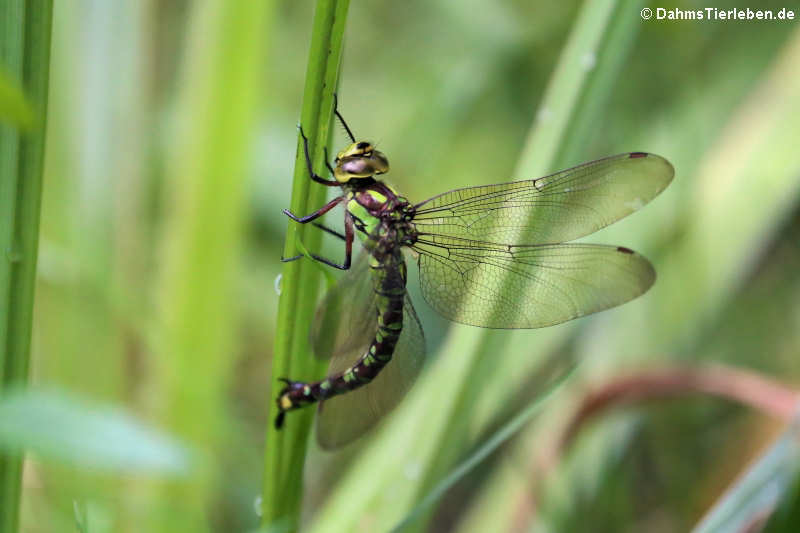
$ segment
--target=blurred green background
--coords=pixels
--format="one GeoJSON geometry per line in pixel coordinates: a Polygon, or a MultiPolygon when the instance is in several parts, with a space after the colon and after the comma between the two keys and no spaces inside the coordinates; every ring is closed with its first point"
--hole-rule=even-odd
{"type": "MultiPolygon", "coordinates": [[[[800,28],[795,21],[642,21],[637,14],[644,3],[622,4],[616,12],[635,13],[607,96],[599,99],[577,145],[551,171],[623,151],[648,151],[667,157],[677,170],[673,184],[648,207],[590,239],[634,248],[652,260],[660,277],[649,293],[621,308],[547,330],[519,333],[498,353],[487,354],[483,364],[503,366],[465,391],[476,399],[456,415],[469,421],[458,444],[441,437],[432,463],[417,464],[395,450],[370,448],[369,438],[338,454],[323,454],[312,447],[306,467],[304,523],[313,530],[381,531],[403,517],[438,479],[541,391],[527,380],[556,360],[582,361],[538,419],[455,485],[418,527],[432,531],[682,531],[690,529],[753,458],[782,430],[781,421],[719,399],[694,395],[603,414],[580,434],[574,446],[543,474],[540,457],[559,424],[567,421],[587,389],[620,375],[676,364],[722,363],[756,371],[790,386],[800,378],[800,71],[800,28]],[[401,505],[392,494],[411,490],[401,505]]],[[[288,206],[314,3],[278,2],[265,29],[254,78],[257,96],[223,91],[195,94],[190,73],[212,59],[218,35],[203,32],[195,2],[72,0],[55,4],[49,117],[32,366],[32,382],[123,407],[201,451],[211,473],[171,481],[134,474],[119,475],[31,457],[24,468],[22,531],[74,531],[76,502],[95,531],[144,531],[153,514],[164,524],[206,523],[210,531],[247,531],[257,529],[267,407],[272,398],[270,369],[278,296],[275,290],[287,221],[280,209],[288,206]],[[252,125],[229,183],[246,188],[230,214],[242,237],[234,248],[219,320],[229,325],[226,360],[208,366],[199,353],[191,374],[171,376],[169,343],[161,338],[173,295],[164,269],[177,238],[168,223],[186,193],[186,169],[210,156],[182,147],[190,133],[180,122],[186,102],[224,114],[244,100],[252,125]],[[215,402],[214,412],[188,401],[171,402],[165,414],[171,379],[197,380],[197,397],[215,402]],[[172,483],[200,486],[198,499],[167,498],[172,483]],[[196,441],[193,427],[211,426],[215,436],[196,441]]],[[[393,164],[388,180],[414,202],[457,187],[536,177],[514,173],[531,125],[548,117],[539,104],[581,7],[581,2],[440,0],[381,3],[353,1],[350,5],[339,91],[340,109],[356,135],[376,142],[393,164]]],[[[412,286],[434,365],[448,364],[436,355],[447,342],[449,323],[435,316],[412,286]]],[[[798,3],[778,2],[721,2],[715,7],[792,8],[800,15],[798,3]]],[[[437,408],[439,397],[412,398],[421,419],[437,408]]],[[[663,7],[700,10],[702,2],[679,1],[663,7]]],[[[218,250],[204,251],[199,242],[199,261],[215,261],[218,250]]],[[[325,242],[326,255],[339,257],[338,242],[325,242]]],[[[420,441],[440,438],[435,430],[414,435],[420,441]]],[[[582,60],[590,70],[597,59],[588,53],[582,60]]],[[[334,148],[346,142],[337,127],[334,148]]],[[[326,218],[339,225],[338,211],[326,218]]]]}

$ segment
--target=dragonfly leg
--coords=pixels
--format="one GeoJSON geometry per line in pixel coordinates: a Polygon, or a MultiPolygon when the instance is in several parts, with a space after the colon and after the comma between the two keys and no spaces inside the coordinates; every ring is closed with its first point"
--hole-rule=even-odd
{"type": "MultiPolygon", "coordinates": [[[[354,238],[354,230],[352,220],[350,216],[345,216],[345,234],[343,235],[320,224],[313,224],[316,226],[338,237],[342,238],[345,242],[345,246],[346,256],[343,264],[339,264],[331,260],[315,254],[309,254],[313,259],[329,266],[342,270],[349,270],[352,258],[352,245],[354,238]]],[[[281,258],[281,262],[291,262],[304,257],[304,253],[288,258],[281,258]]]]}
{"type": "MultiPolygon", "coordinates": [[[[343,234],[318,222],[313,222],[312,225],[340,239],[341,240],[346,241],[346,236],[343,234]]],[[[299,254],[295,256],[290,258],[281,258],[281,262],[290,262],[301,258],[304,254],[299,254]]]]}
{"type": "MultiPolygon", "coordinates": [[[[304,153],[306,161],[307,169],[312,180],[318,183],[328,186],[338,186],[342,185],[338,181],[332,180],[328,180],[318,175],[314,172],[308,146],[308,139],[304,132],[302,125],[299,125],[299,129],[302,139],[303,139],[304,153]]],[[[326,150],[326,165],[333,174],[333,172],[327,160],[327,148],[326,150]]]]}
{"type": "MultiPolygon", "coordinates": [[[[308,255],[314,260],[340,270],[347,270],[351,267],[345,260],[345,264],[340,265],[334,261],[318,255],[311,253],[308,255]]],[[[291,262],[306,257],[302,254],[301,254],[288,258],[281,258],[281,262],[291,262]]]]}
{"type": "Polygon", "coordinates": [[[320,223],[314,222],[313,225],[318,228],[342,240],[346,240],[346,236],[343,234],[320,223]]]}
{"type": "Polygon", "coordinates": [[[325,159],[325,163],[328,169],[331,174],[334,174],[334,170],[331,166],[329,162],[329,157],[327,145],[324,149],[325,159]]]}
{"type": "Polygon", "coordinates": [[[340,270],[349,270],[351,265],[352,253],[352,245],[354,238],[354,234],[353,223],[351,217],[347,216],[345,218],[345,233],[344,237],[345,243],[345,252],[346,254],[344,263],[340,265],[332,261],[317,255],[311,254],[312,258],[327,265],[340,270]]]}
{"type": "Polygon", "coordinates": [[[283,209],[283,213],[285,214],[293,220],[297,222],[305,224],[318,218],[329,211],[343,200],[344,196],[340,196],[335,198],[319,209],[308,215],[301,217],[299,217],[287,209],[283,209]]]}
{"type": "MultiPolygon", "coordinates": [[[[346,240],[346,236],[343,234],[318,222],[313,222],[312,225],[342,240],[346,240]]],[[[299,254],[290,258],[281,258],[281,262],[291,262],[299,259],[305,256],[303,254],[299,254]]]]}
{"type": "Polygon", "coordinates": [[[334,98],[334,111],[335,115],[338,119],[346,131],[352,142],[356,142],[354,136],[351,131],[346,122],[341,115],[338,110],[338,96],[335,92],[333,96],[334,98]]]}

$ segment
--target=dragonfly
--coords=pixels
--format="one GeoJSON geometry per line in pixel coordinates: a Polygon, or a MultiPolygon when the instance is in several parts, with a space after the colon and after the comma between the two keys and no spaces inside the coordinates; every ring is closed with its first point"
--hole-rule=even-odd
{"type": "Polygon", "coordinates": [[[422,297],[437,312],[452,322],[497,329],[541,328],[621,305],[645,293],[655,281],[655,270],[647,259],[627,247],[569,242],[592,233],[640,209],[668,186],[675,172],[668,160],[652,153],[630,152],[603,158],[536,179],[455,189],[414,204],[377,176],[389,172],[389,159],[369,141],[357,141],[334,103],[334,112],[352,142],[327,167],[333,180],[314,173],[305,134],[300,126],[308,173],[313,182],[341,189],[341,194],[307,216],[298,216],[285,208],[284,213],[297,223],[312,224],[344,241],[344,261],[340,263],[309,252],[282,260],[291,261],[307,256],[330,267],[348,271],[324,297],[317,310],[311,333],[312,348],[318,356],[331,358],[327,377],[313,383],[280,378],[284,385],[277,398],[276,429],[282,426],[287,412],[318,403],[317,440],[325,450],[344,446],[364,434],[401,402],[424,366],[425,341],[422,327],[406,290],[407,272],[405,250],[418,265],[422,297]],[[314,221],[340,204],[344,204],[344,233],[314,221]],[[357,236],[365,250],[353,261],[353,243],[357,236]]]}

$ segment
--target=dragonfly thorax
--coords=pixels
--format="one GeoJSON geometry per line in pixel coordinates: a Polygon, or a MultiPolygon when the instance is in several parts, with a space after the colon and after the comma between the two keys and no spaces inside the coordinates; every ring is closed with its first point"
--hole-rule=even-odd
{"type": "Polygon", "coordinates": [[[412,221],[414,213],[414,206],[410,204],[406,198],[398,195],[394,189],[384,182],[371,180],[367,184],[360,186],[360,180],[354,180],[347,184],[348,190],[346,208],[363,238],[371,235],[393,245],[409,245],[415,242],[415,229],[412,221]]]}
{"type": "Polygon", "coordinates": [[[371,143],[363,141],[353,143],[343,150],[339,152],[335,160],[334,177],[339,183],[345,184],[353,180],[371,177],[378,174],[382,174],[388,172],[389,168],[389,163],[387,158],[382,152],[375,150],[371,143]]]}

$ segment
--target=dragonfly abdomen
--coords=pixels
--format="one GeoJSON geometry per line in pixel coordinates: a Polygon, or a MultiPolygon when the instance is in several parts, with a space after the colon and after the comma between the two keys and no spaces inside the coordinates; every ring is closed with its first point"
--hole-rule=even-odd
{"type": "Polygon", "coordinates": [[[320,382],[319,386],[324,392],[320,400],[353,390],[372,381],[391,359],[402,329],[403,307],[403,295],[380,297],[377,311],[378,315],[378,326],[375,337],[364,355],[353,365],[341,373],[320,382]]]}
{"type": "Polygon", "coordinates": [[[285,412],[317,402],[354,390],[371,382],[391,360],[403,327],[403,313],[406,273],[405,264],[400,255],[389,254],[380,258],[372,268],[374,289],[378,295],[375,311],[378,319],[375,336],[364,354],[353,365],[342,371],[317,382],[309,383],[284,380],[286,386],[281,392],[277,401],[280,410],[275,426],[280,427],[285,412]]]}

